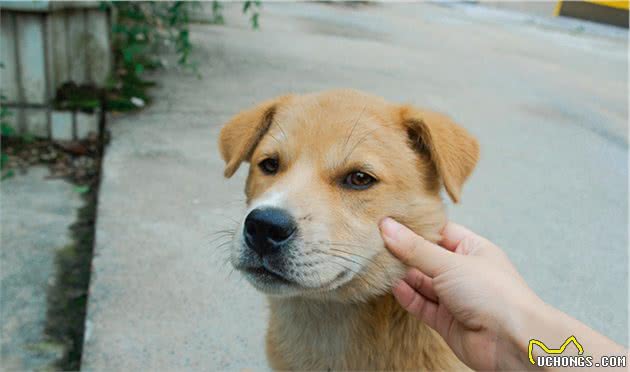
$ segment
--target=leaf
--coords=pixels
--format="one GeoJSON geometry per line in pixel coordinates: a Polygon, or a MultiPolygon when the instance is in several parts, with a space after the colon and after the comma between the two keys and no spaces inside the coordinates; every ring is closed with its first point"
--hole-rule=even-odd
{"type": "Polygon", "coordinates": [[[123,24],[119,24],[117,23],[113,25],[112,26],[112,32],[115,33],[127,33],[129,29],[123,24]]]}
{"type": "Polygon", "coordinates": [[[144,65],[143,65],[139,63],[135,65],[135,73],[138,74],[142,74],[142,73],[144,70],[144,65]]]}
{"type": "Polygon", "coordinates": [[[3,168],[7,165],[9,158],[9,157],[7,154],[3,153],[0,156],[0,169],[5,169],[3,168]]]}
{"type": "Polygon", "coordinates": [[[7,123],[1,123],[0,129],[0,133],[2,137],[10,136],[14,134],[15,134],[15,132],[14,128],[7,123]]]}
{"type": "Polygon", "coordinates": [[[15,174],[13,170],[9,170],[5,173],[1,175],[0,180],[4,180],[13,177],[15,174]]]}
{"type": "Polygon", "coordinates": [[[254,13],[251,18],[252,28],[255,29],[259,29],[259,13],[254,13]]]}
{"type": "Polygon", "coordinates": [[[143,53],[145,48],[143,44],[137,43],[133,43],[128,46],[122,50],[122,52],[125,62],[130,63],[135,59],[137,55],[139,55],[143,53]]]}
{"type": "Polygon", "coordinates": [[[35,141],[35,137],[32,134],[28,133],[24,133],[22,136],[22,141],[24,141],[26,143],[31,143],[35,141]]]}
{"type": "Polygon", "coordinates": [[[4,107],[0,108],[0,118],[3,118],[13,116],[13,113],[6,108],[7,107],[4,107]]]}
{"type": "Polygon", "coordinates": [[[78,186],[74,187],[74,192],[81,194],[84,194],[90,191],[90,187],[85,185],[81,186],[78,186]]]}

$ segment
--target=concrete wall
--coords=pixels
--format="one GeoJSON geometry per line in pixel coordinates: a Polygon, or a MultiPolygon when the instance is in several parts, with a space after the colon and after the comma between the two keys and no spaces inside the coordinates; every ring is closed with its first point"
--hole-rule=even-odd
{"type": "Polygon", "coordinates": [[[10,123],[21,133],[27,133],[40,137],[51,137],[55,134],[64,133],[63,139],[71,139],[96,129],[96,117],[92,120],[77,120],[76,114],[53,112],[51,104],[57,90],[63,83],[72,81],[78,84],[91,83],[102,86],[105,82],[111,69],[112,60],[109,36],[109,14],[101,10],[97,2],[22,2],[0,1],[0,60],[5,65],[0,71],[1,90],[6,99],[5,103],[14,114],[10,123]],[[77,128],[82,123],[89,123],[90,128],[77,128]],[[57,124],[61,128],[52,128],[57,124]]]}

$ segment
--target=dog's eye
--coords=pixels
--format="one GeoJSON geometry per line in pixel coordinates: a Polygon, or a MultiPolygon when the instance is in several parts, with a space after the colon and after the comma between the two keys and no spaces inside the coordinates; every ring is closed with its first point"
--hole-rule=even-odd
{"type": "Polygon", "coordinates": [[[375,178],[368,174],[360,171],[355,171],[350,173],[345,177],[344,182],[344,186],[350,188],[358,190],[363,190],[368,188],[376,182],[375,178]]]}
{"type": "Polygon", "coordinates": [[[275,174],[278,170],[279,166],[279,163],[277,159],[273,158],[267,158],[263,160],[258,164],[258,165],[261,170],[266,174],[271,175],[275,174]]]}

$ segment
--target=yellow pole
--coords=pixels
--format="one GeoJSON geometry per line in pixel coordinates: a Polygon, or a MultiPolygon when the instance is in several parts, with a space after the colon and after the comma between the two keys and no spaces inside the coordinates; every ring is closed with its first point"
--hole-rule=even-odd
{"type": "Polygon", "coordinates": [[[561,11],[562,5],[563,0],[558,0],[554,10],[554,16],[559,16],[561,11]]]}

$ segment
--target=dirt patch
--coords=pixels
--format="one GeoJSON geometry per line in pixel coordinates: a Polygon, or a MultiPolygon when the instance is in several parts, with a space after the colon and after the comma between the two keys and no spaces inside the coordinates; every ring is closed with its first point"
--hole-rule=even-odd
{"type": "Polygon", "coordinates": [[[50,172],[49,178],[62,178],[81,186],[88,186],[98,178],[99,166],[100,142],[98,136],[94,135],[85,140],[77,141],[51,141],[34,139],[30,140],[14,137],[2,137],[2,152],[5,158],[2,169],[3,177],[9,177],[16,173],[26,172],[29,166],[41,164],[48,165],[50,172]]]}
{"type": "Polygon", "coordinates": [[[45,332],[51,342],[63,345],[64,351],[62,356],[56,363],[55,367],[64,371],[80,369],[85,321],[93,251],[97,196],[97,188],[93,187],[89,192],[84,195],[85,205],[77,212],[77,221],[70,227],[74,243],[63,248],[57,253],[56,262],[57,270],[54,285],[50,287],[47,295],[48,301],[47,322],[45,332]]]}

